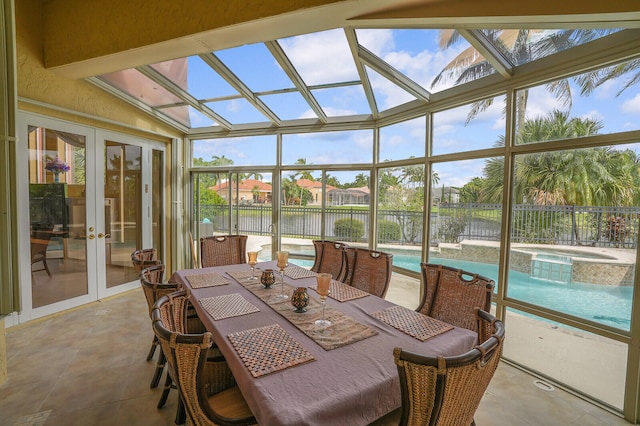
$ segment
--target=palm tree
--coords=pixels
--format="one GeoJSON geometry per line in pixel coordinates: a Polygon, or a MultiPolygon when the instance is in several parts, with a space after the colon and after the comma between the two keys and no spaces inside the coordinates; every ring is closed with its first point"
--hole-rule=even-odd
{"type": "MultiPolygon", "coordinates": [[[[300,170],[296,171],[292,177],[296,182],[300,179],[305,179],[313,181],[315,180],[310,171],[306,170],[300,170]]],[[[293,164],[300,165],[306,165],[307,163],[305,158],[300,158],[293,164]]],[[[302,205],[303,194],[304,188],[300,185],[300,205],[302,205]]]]}
{"type": "MultiPolygon", "coordinates": [[[[517,65],[530,62],[607,35],[617,30],[613,29],[582,29],[551,31],[525,29],[527,30],[488,30],[482,31],[488,40],[502,52],[512,64],[517,65]]],[[[447,79],[453,79],[456,85],[474,80],[489,75],[496,71],[487,59],[479,56],[473,47],[469,47],[457,56],[434,78],[431,87],[447,79]]],[[[573,79],[580,85],[582,94],[586,94],[590,87],[594,88],[606,81],[605,78],[614,78],[614,70],[608,71],[601,70],[594,73],[587,73],[573,79]]],[[[572,94],[568,79],[562,79],[546,84],[547,89],[570,111],[572,104],[572,94]]],[[[517,92],[516,107],[516,134],[524,124],[529,90],[521,90],[517,92]]],[[[442,50],[452,46],[463,37],[457,30],[441,30],[439,43],[442,50]]],[[[467,117],[466,124],[479,113],[487,109],[493,102],[492,98],[474,103],[467,117]]],[[[621,75],[640,68],[640,61],[631,61],[628,67],[621,66],[617,73],[621,75]]],[[[640,73],[638,73],[631,81],[640,81],[640,73]]]]}

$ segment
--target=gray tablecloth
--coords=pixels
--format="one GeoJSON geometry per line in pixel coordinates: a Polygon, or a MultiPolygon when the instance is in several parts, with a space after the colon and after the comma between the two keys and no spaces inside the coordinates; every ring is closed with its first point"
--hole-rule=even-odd
{"type": "MultiPolygon", "coordinates": [[[[400,387],[392,352],[395,346],[426,355],[451,355],[463,353],[475,344],[476,334],[468,330],[457,328],[422,342],[368,315],[394,304],[372,295],[342,303],[329,298],[328,305],[379,331],[378,335],[330,351],[326,351],[249,291],[232,279],[230,285],[191,290],[194,305],[205,326],[211,332],[225,357],[248,404],[261,425],[366,425],[401,406],[400,387]],[[232,346],[227,336],[231,333],[278,323],[314,356],[317,360],[256,378],[253,377],[232,346]],[[216,321],[198,303],[197,299],[238,292],[248,301],[261,310],[255,313],[216,321]]],[[[189,282],[183,276],[190,274],[216,272],[226,276],[225,272],[249,270],[246,264],[175,272],[173,278],[189,288],[189,282]]],[[[316,284],[315,277],[286,281],[297,286],[310,286],[316,284]]],[[[275,268],[275,261],[258,264],[261,268],[275,268]]],[[[314,291],[309,291],[311,297],[319,297],[314,291]]]]}

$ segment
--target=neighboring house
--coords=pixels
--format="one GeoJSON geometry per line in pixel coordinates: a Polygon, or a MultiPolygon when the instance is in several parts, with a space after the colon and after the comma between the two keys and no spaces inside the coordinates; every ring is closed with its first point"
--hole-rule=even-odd
{"type": "MultiPolygon", "coordinates": [[[[233,188],[234,193],[233,198],[233,203],[240,202],[238,204],[271,203],[272,195],[272,185],[255,179],[247,179],[242,181],[238,184],[237,193],[235,188],[233,188]]],[[[208,188],[217,192],[224,200],[228,201],[229,189],[229,181],[226,181],[214,186],[208,188]]]]}
{"type": "MultiPolygon", "coordinates": [[[[322,181],[314,181],[307,179],[298,179],[296,183],[298,187],[309,190],[313,196],[313,200],[308,204],[313,205],[321,205],[322,201],[322,181]]],[[[326,185],[327,192],[338,189],[330,185],[326,185]]]]}
{"type": "Polygon", "coordinates": [[[368,187],[364,186],[365,187],[342,189],[335,188],[331,190],[327,190],[329,198],[329,205],[365,205],[369,204],[370,192],[368,187]]]}
{"type": "Polygon", "coordinates": [[[459,202],[460,198],[459,190],[457,188],[444,186],[440,188],[432,188],[432,200],[433,204],[442,203],[449,203],[454,204],[459,202]]]}

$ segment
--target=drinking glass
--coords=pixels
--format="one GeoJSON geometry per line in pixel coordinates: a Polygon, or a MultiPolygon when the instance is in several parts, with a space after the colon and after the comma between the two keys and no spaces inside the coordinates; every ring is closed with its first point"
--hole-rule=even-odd
{"type": "Polygon", "coordinates": [[[316,320],[314,324],[321,327],[325,327],[331,325],[331,321],[325,319],[325,309],[326,299],[331,290],[329,290],[332,277],[332,275],[328,273],[320,273],[316,275],[317,283],[317,291],[320,296],[322,307],[322,319],[316,320]]]}
{"type": "Polygon", "coordinates": [[[248,262],[251,268],[252,274],[250,278],[248,279],[252,280],[256,280],[257,278],[254,273],[255,269],[255,264],[256,266],[258,253],[257,251],[249,251],[248,254],[248,262]]]}
{"type": "Polygon", "coordinates": [[[281,293],[275,297],[278,300],[283,300],[288,299],[288,295],[284,294],[284,270],[288,265],[288,259],[289,251],[277,251],[277,266],[280,270],[281,274],[281,293]]]}

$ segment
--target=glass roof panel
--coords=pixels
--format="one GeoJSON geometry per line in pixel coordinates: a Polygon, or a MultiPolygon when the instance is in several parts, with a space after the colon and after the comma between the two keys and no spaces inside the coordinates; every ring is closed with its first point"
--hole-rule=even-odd
{"type": "Polygon", "coordinates": [[[177,106],[173,107],[161,108],[157,111],[177,121],[183,125],[188,127],[192,127],[189,115],[190,115],[190,107],[186,106],[177,106]]]}
{"type": "Polygon", "coordinates": [[[269,91],[290,88],[294,88],[293,84],[263,43],[258,43],[214,52],[215,54],[251,91],[257,92],[269,91]]]}
{"type": "Polygon", "coordinates": [[[298,91],[293,91],[291,92],[279,93],[275,94],[265,95],[259,97],[277,116],[284,120],[290,120],[302,118],[303,117],[315,116],[309,105],[298,91]]]}
{"type": "Polygon", "coordinates": [[[182,100],[171,93],[158,84],[135,69],[128,69],[102,75],[99,78],[123,92],[152,107],[182,103],[182,100]]]}
{"type": "Polygon", "coordinates": [[[361,85],[352,85],[354,86],[336,87],[312,90],[312,93],[322,108],[326,115],[331,117],[364,114],[372,114],[363,89],[361,85]]]}
{"type": "Polygon", "coordinates": [[[209,100],[216,98],[231,96],[239,96],[238,92],[232,87],[197,55],[179,60],[166,61],[151,65],[155,69],[180,87],[186,90],[194,97],[199,100],[209,100]],[[181,70],[178,65],[183,65],[181,70]]]}
{"type": "Polygon", "coordinates": [[[465,64],[476,61],[485,60],[482,56],[466,39],[449,30],[425,29],[356,29],[356,35],[360,44],[430,92],[435,93],[469,80],[460,81],[448,75],[444,78],[436,79],[440,73],[448,68],[459,70],[463,59],[465,64]],[[444,48],[440,47],[441,40],[449,40],[454,33],[453,43],[444,48]]]}
{"type": "Polygon", "coordinates": [[[417,98],[397,85],[393,83],[388,79],[379,74],[374,70],[366,66],[365,66],[376,101],[377,106],[379,110],[383,111],[417,99],[417,98]]]}
{"type": "Polygon", "coordinates": [[[493,44],[515,65],[521,65],[574,47],[619,31],[618,29],[575,29],[571,30],[549,29],[542,30],[538,29],[510,29],[506,30],[490,29],[481,30],[493,44]]]}
{"type": "Polygon", "coordinates": [[[244,98],[238,98],[221,101],[209,102],[205,104],[220,116],[227,120],[233,124],[253,123],[269,121],[267,117],[260,112],[250,103],[244,98]]]}
{"type": "Polygon", "coordinates": [[[283,50],[306,84],[311,86],[316,85],[355,81],[359,81],[359,76],[343,29],[332,30],[309,34],[278,40],[283,50]]]}

